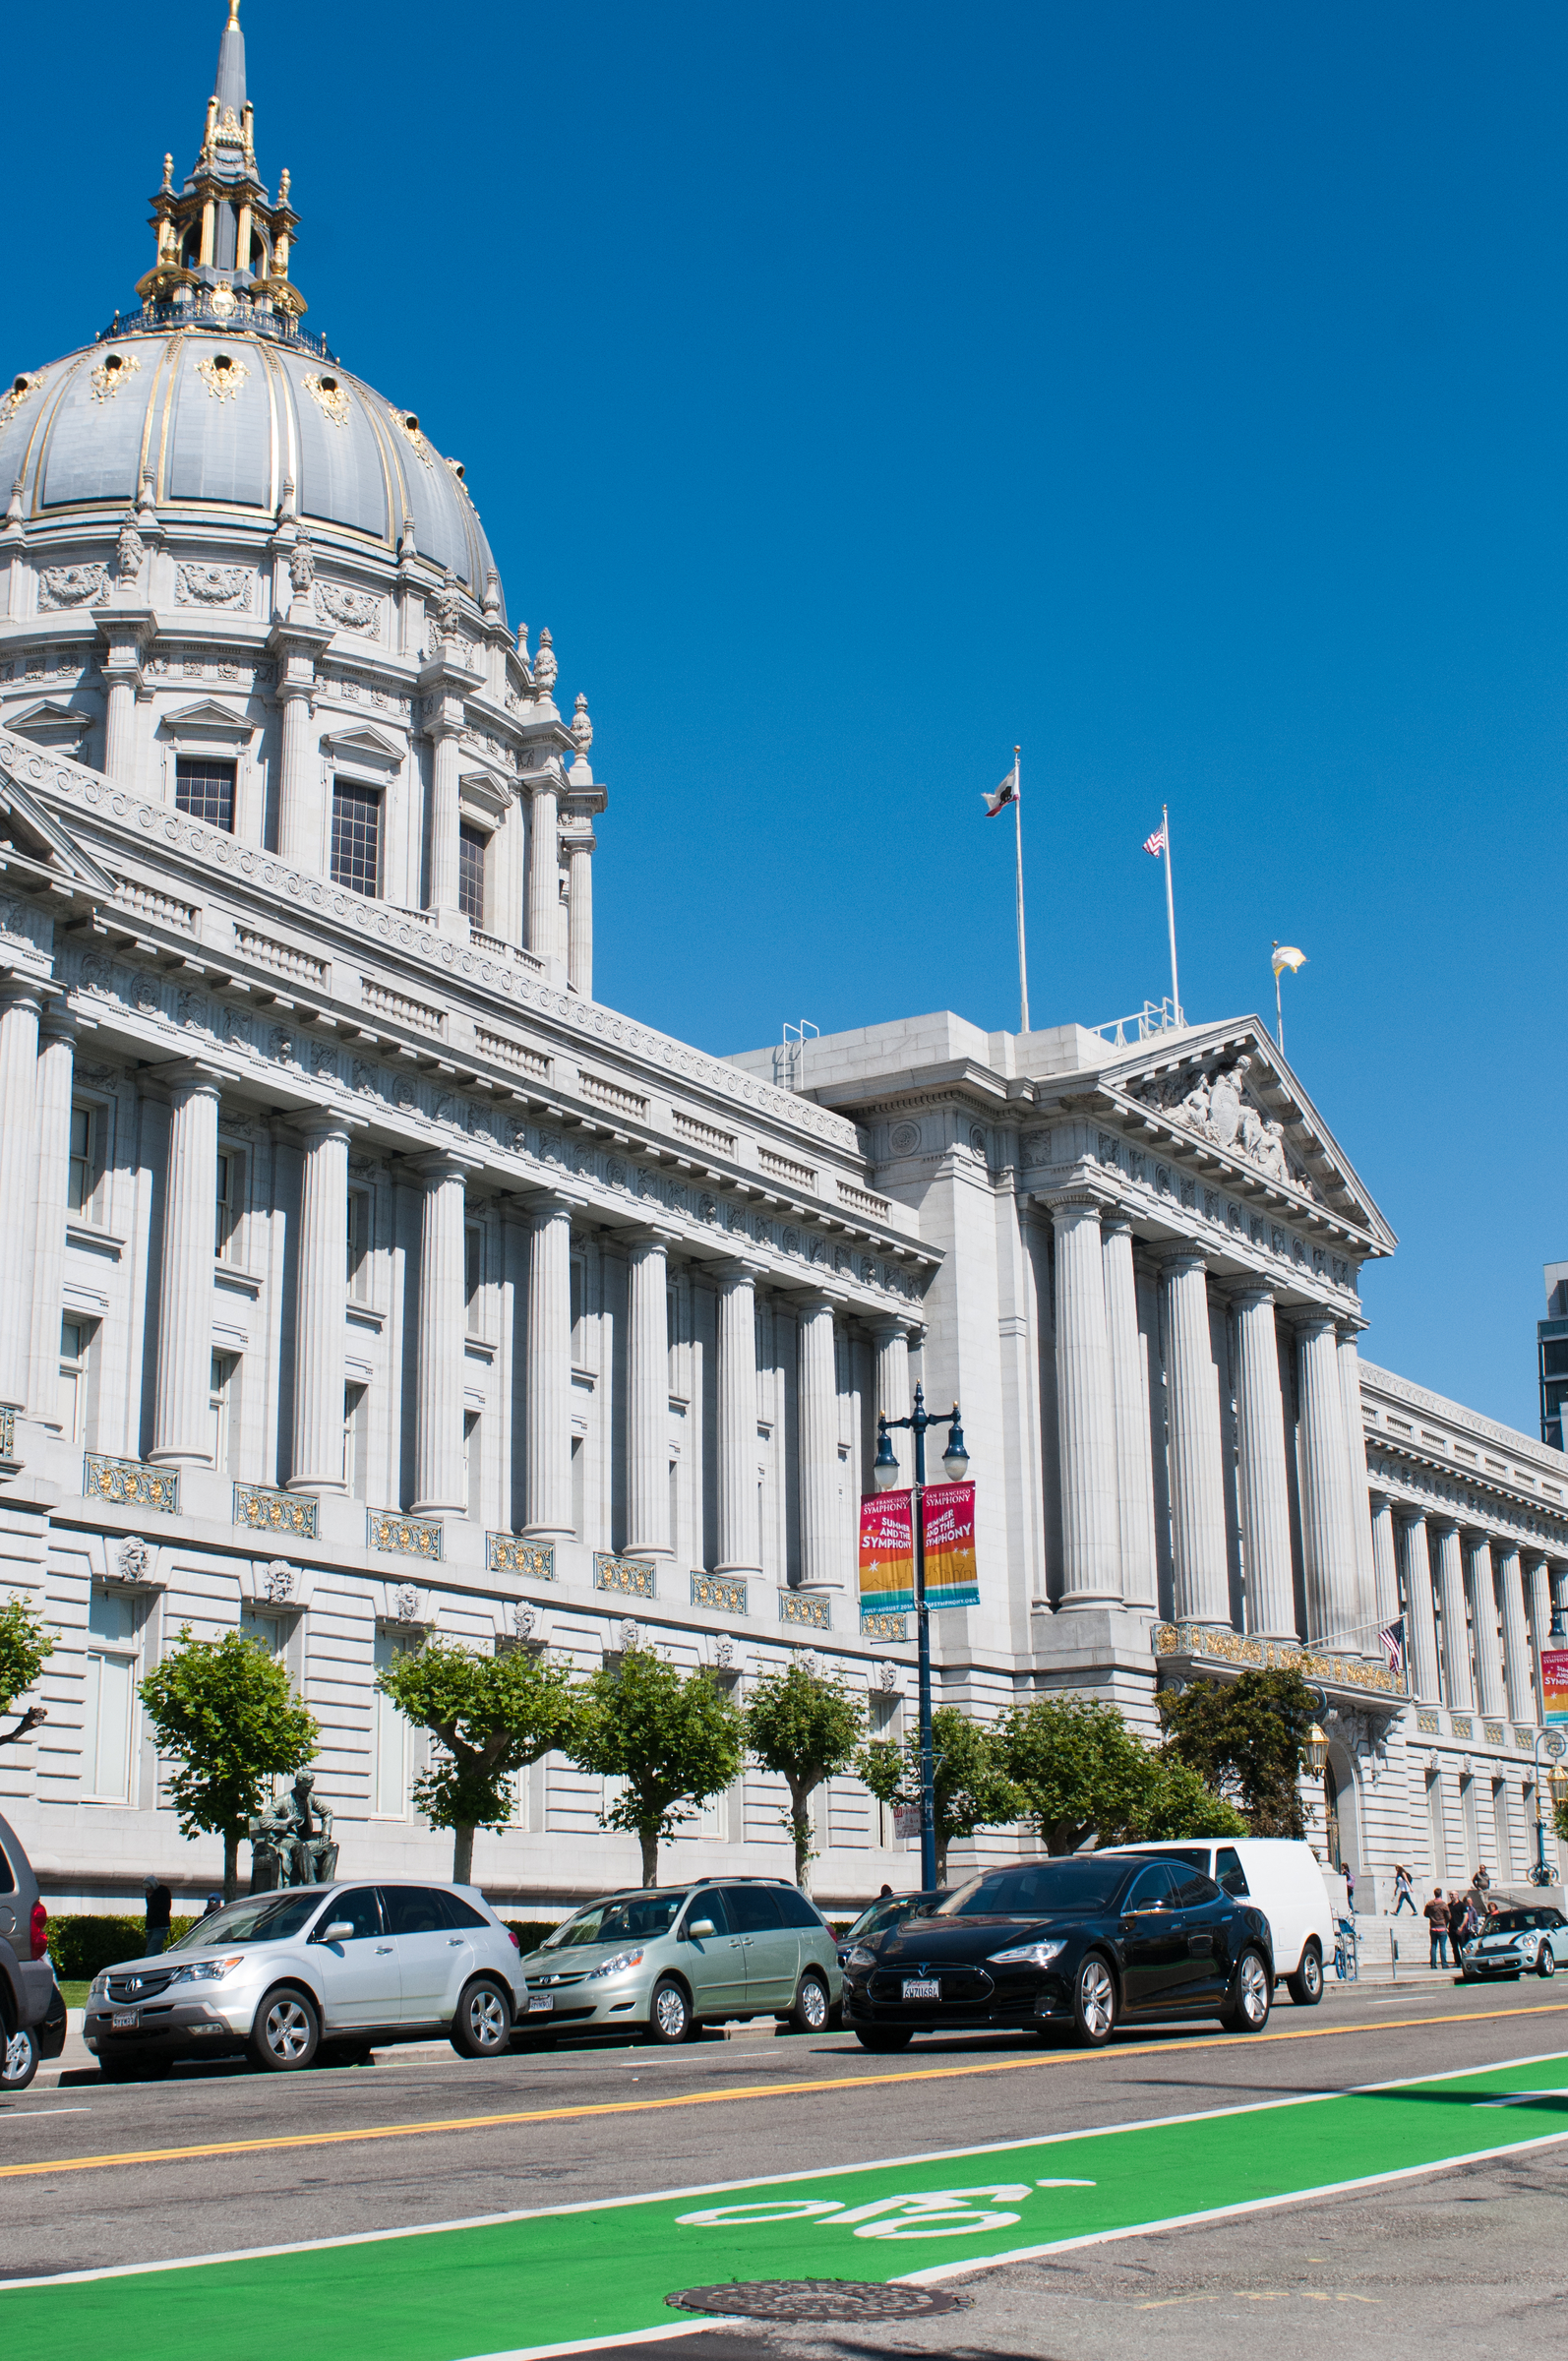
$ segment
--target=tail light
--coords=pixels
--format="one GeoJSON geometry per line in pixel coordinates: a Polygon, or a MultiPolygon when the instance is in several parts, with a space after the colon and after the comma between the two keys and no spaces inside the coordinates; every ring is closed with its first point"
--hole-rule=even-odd
{"type": "Polygon", "coordinates": [[[520,1952],[520,1940],[517,1934],[513,1930],[508,1928],[509,1937],[514,1948],[520,1952]]]}
{"type": "Polygon", "coordinates": [[[35,1962],[46,1956],[47,1944],[48,1911],[40,1899],[33,1904],[30,1914],[30,1959],[35,1962]]]}

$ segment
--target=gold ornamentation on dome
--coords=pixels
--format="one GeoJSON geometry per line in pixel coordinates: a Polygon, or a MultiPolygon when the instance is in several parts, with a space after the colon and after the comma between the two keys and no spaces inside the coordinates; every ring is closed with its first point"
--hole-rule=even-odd
{"type": "Polygon", "coordinates": [[[112,351],[90,373],[94,400],[102,403],[113,397],[131,375],[140,371],[141,363],[139,356],[131,351],[112,351]]]}
{"type": "Polygon", "coordinates": [[[205,356],[195,364],[196,373],[207,386],[211,394],[220,402],[233,399],[251,373],[245,364],[225,352],[205,356]]]}
{"type": "Polygon", "coordinates": [[[339,428],[348,420],[349,404],[346,393],[335,377],[313,374],[304,376],[302,383],[331,423],[339,428]]]}
{"type": "Polygon", "coordinates": [[[394,412],[398,425],[423,465],[432,469],[436,455],[421,431],[417,414],[394,412]]]}
{"type": "Polygon", "coordinates": [[[227,319],[235,312],[237,300],[231,287],[220,282],[211,290],[210,302],[211,311],[218,319],[227,319]]]}
{"type": "Polygon", "coordinates": [[[18,375],[0,402],[0,431],[6,427],[37,389],[42,378],[35,373],[18,375]]]}

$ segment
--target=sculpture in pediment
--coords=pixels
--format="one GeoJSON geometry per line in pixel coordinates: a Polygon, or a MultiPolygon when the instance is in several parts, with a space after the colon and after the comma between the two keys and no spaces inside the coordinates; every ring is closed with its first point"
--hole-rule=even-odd
{"type": "Polygon", "coordinates": [[[1301,1166],[1287,1152],[1284,1122],[1266,1113],[1247,1082],[1253,1060],[1244,1054],[1194,1077],[1184,1075],[1166,1082],[1151,1078],[1134,1092],[1143,1103],[1158,1107],[1200,1136],[1251,1162],[1268,1177],[1312,1198],[1317,1193],[1301,1166]]]}

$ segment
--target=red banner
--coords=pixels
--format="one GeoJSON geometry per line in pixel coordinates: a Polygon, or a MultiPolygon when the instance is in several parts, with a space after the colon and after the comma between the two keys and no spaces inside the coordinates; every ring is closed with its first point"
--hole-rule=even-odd
{"type": "Polygon", "coordinates": [[[1568,1651],[1543,1651],[1540,1656],[1543,1721],[1548,1725],[1568,1725],[1568,1651]]]}
{"type": "Polygon", "coordinates": [[[975,1487],[972,1483],[928,1485],[924,1499],[925,1591],[928,1607],[935,1609],[979,1604],[979,1597],[975,1540],[975,1487]]]}
{"type": "Polygon", "coordinates": [[[910,1612],[914,1605],[913,1537],[910,1490],[872,1494],[861,1501],[859,1554],[860,1593],[863,1611],[882,1613],[910,1612]]]}

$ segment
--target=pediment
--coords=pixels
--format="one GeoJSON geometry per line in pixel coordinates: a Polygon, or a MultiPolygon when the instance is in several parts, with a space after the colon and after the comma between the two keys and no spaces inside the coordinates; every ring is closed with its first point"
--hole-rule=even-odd
{"type": "Polygon", "coordinates": [[[159,724],[160,732],[174,740],[217,737],[235,743],[251,739],[256,733],[256,726],[242,713],[211,699],[204,698],[167,713],[159,724]]]}
{"type": "Polygon", "coordinates": [[[79,845],[66,827],[29,787],[18,781],[0,746],[0,832],[9,842],[3,849],[6,867],[32,871],[91,894],[107,896],[113,892],[115,879],[79,845]]]}
{"type": "Polygon", "coordinates": [[[360,724],[349,728],[323,733],[321,744],[335,757],[383,766],[400,766],[404,758],[404,749],[400,744],[373,726],[360,724]]]}
{"type": "Polygon", "coordinates": [[[78,756],[82,745],[94,726],[94,715],[51,696],[40,700],[9,716],[6,727],[33,744],[54,749],[67,749],[78,756]]]}
{"type": "Polygon", "coordinates": [[[1394,1249],[1395,1235],[1260,1018],[1255,1016],[1140,1045],[1135,1052],[1101,1068],[1097,1079],[1136,1123],[1151,1121],[1200,1150],[1231,1163],[1370,1234],[1385,1252],[1394,1249]]]}

